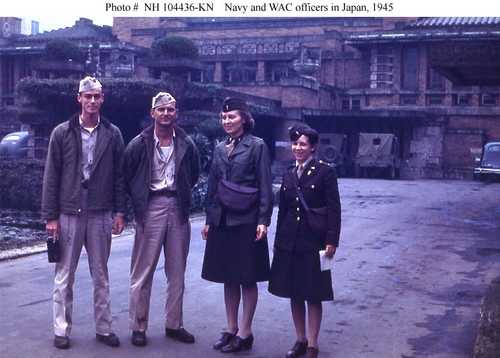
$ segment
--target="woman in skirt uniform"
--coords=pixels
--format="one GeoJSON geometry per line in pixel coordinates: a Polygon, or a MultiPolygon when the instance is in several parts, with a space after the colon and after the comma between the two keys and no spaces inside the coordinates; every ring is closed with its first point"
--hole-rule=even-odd
{"type": "MultiPolygon", "coordinates": [[[[202,231],[202,237],[207,240],[201,277],[209,281],[223,283],[227,323],[227,328],[212,347],[224,353],[241,351],[251,349],[253,343],[252,324],[258,297],[257,282],[268,281],[270,272],[269,255],[267,240],[267,228],[270,223],[272,211],[272,179],[270,169],[270,161],[267,146],[263,140],[250,134],[254,125],[254,121],[244,101],[237,98],[229,98],[224,101],[221,116],[222,125],[229,138],[218,145],[215,149],[208,180],[207,213],[206,224],[202,231]],[[254,190],[253,205],[237,211],[222,200],[224,196],[219,186],[226,182],[254,190]],[[241,319],[238,325],[238,313],[241,297],[243,301],[243,310],[241,319]]],[[[236,200],[236,204],[246,204],[244,200],[236,200]]]]}
{"type": "Polygon", "coordinates": [[[332,258],[338,245],[340,233],[341,209],[336,174],[334,168],[313,158],[318,142],[319,135],[315,130],[304,125],[290,127],[290,137],[292,144],[292,151],[296,161],[295,167],[288,170],[284,175],[280,193],[279,210],[269,290],[273,294],[280,297],[290,298],[292,316],[297,337],[295,345],[286,353],[286,357],[291,358],[307,354],[307,358],[318,357],[318,337],[322,316],[322,301],[333,301],[333,294],[330,270],[321,272],[319,250],[326,250],[325,256],[332,258]],[[307,218],[306,209],[302,203],[304,201],[308,208],[326,208],[327,223],[323,231],[313,230],[307,218]],[[307,304],[307,321],[306,318],[306,302],[307,304]],[[301,199],[299,191],[303,194],[301,199]]]}

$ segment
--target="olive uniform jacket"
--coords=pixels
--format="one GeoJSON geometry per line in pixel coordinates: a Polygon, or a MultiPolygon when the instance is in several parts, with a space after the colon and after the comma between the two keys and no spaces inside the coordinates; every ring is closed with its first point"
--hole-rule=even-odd
{"type": "Polygon", "coordinates": [[[232,226],[255,223],[269,225],[272,213],[273,205],[271,165],[267,147],[265,143],[262,139],[249,134],[244,134],[243,138],[236,146],[231,154],[228,157],[224,141],[220,143],[215,148],[208,180],[208,189],[206,209],[207,216],[205,223],[209,225],[220,226],[223,213],[223,209],[217,199],[217,187],[220,180],[225,179],[237,184],[257,188],[259,189],[259,201],[256,207],[244,213],[237,213],[225,212],[225,225],[232,226]]]}
{"type": "MultiPolygon", "coordinates": [[[[127,190],[131,198],[136,219],[141,220],[146,212],[149,198],[154,150],[154,124],[146,128],[127,145],[124,156],[124,172],[127,190]]],[[[200,171],[199,156],[197,148],[191,138],[180,127],[175,126],[174,148],[175,168],[175,182],[177,197],[184,220],[188,220],[189,216],[191,201],[191,190],[198,180],[200,171]]]]}
{"type": "Polygon", "coordinates": [[[325,248],[327,243],[338,247],[340,234],[341,216],[341,208],[335,169],[322,162],[312,159],[305,168],[299,180],[295,168],[291,168],[284,174],[281,188],[276,235],[274,247],[281,250],[302,252],[309,251],[318,251],[325,248]],[[328,228],[326,234],[322,236],[315,233],[310,227],[307,221],[306,212],[300,201],[297,190],[300,186],[305,201],[310,208],[327,207],[328,228]]]}
{"type": "MultiPolygon", "coordinates": [[[[79,121],[79,114],[75,114],[68,120],[55,127],[50,138],[43,180],[42,203],[42,217],[47,220],[58,218],[60,214],[77,215],[81,210],[80,198],[82,187],[82,148],[81,131],[79,121]]],[[[88,209],[94,211],[111,211],[124,213],[126,200],[124,182],[122,172],[122,164],[124,144],[120,130],[106,119],[101,116],[97,134],[93,165],[88,182],[88,209]]]]}

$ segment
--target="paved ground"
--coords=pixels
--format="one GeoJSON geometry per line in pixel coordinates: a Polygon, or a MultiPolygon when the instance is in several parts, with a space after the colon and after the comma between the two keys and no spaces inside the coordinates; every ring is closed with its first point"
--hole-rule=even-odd
{"type": "MultiPolygon", "coordinates": [[[[343,179],[340,184],[343,213],[342,242],[337,255],[334,276],[335,302],[324,304],[324,319],[320,342],[320,357],[365,358],[419,357],[438,358],[469,357],[472,351],[478,319],[480,302],[489,282],[500,273],[500,184],[454,181],[399,181],[343,179]]],[[[53,270],[43,254],[0,262],[0,358],[21,357],[134,357],[139,354],[144,357],[221,357],[220,353],[209,348],[225,324],[221,286],[204,281],[200,277],[204,245],[199,233],[203,220],[193,218],[193,233],[189,263],[185,304],[185,325],[198,338],[195,345],[184,345],[167,339],[162,335],[164,291],[163,262],[159,264],[153,290],[149,345],[143,349],[130,345],[127,327],[128,275],[132,241],[130,235],[114,239],[110,264],[112,303],[116,332],[122,339],[122,348],[112,349],[94,342],[90,280],[84,252],[77,275],[75,290],[74,325],[71,350],[62,352],[52,347],[51,312],[51,293],[53,270]]],[[[288,301],[267,294],[265,284],[260,286],[260,299],[254,324],[255,346],[251,352],[238,354],[251,357],[281,357],[294,341],[288,301]]]]}

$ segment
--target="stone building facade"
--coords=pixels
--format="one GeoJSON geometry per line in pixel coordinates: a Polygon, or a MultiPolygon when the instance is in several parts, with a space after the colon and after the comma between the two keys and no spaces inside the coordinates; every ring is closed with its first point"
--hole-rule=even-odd
{"type": "Polygon", "coordinates": [[[401,176],[408,178],[468,178],[472,176],[473,154],[477,154],[486,141],[500,138],[500,18],[160,18],[119,18],[114,19],[113,28],[94,26],[90,20],[82,19],[71,28],[12,40],[0,39],[0,112],[11,104],[15,81],[33,72],[32,57],[41,51],[41,40],[56,36],[80,36],[78,42],[82,47],[93,43],[100,55],[101,76],[158,77],[169,71],[179,75],[179,68],[152,68],[148,50],[155,39],[167,36],[181,36],[191,39],[199,49],[199,65],[187,66],[182,71],[183,80],[204,86],[215,94],[203,97],[203,104],[194,97],[186,100],[194,110],[199,102],[202,110],[214,111],[223,94],[242,93],[257,114],[257,134],[263,136],[269,145],[276,163],[291,159],[285,130],[292,123],[302,120],[323,133],[337,133],[345,136],[348,156],[352,159],[356,154],[359,132],[394,133],[400,140],[401,176]]]}
{"type": "Polygon", "coordinates": [[[286,128],[292,121],[304,121],[324,133],[341,133],[347,135],[348,153],[351,157],[356,153],[358,132],[387,132],[396,134],[400,138],[401,172],[402,177],[471,178],[473,157],[487,140],[500,139],[500,71],[500,22],[498,18],[411,18],[245,19],[114,18],[113,32],[119,39],[148,48],[156,38],[169,35],[191,38],[199,48],[204,70],[190,73],[190,80],[216,84],[235,91],[279,101],[286,117],[272,126],[277,159],[286,158],[286,128]]]}

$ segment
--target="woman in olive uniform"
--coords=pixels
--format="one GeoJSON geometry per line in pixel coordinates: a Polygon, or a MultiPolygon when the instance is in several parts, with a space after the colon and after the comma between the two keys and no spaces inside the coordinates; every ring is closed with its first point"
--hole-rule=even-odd
{"type": "Polygon", "coordinates": [[[266,235],[272,212],[272,180],[267,146],[263,140],[250,134],[254,125],[254,121],[244,101],[236,98],[225,99],[221,113],[222,125],[229,138],[216,147],[209,175],[206,215],[206,224],[202,231],[202,236],[207,240],[201,277],[209,281],[223,283],[227,323],[228,327],[213,347],[225,353],[249,350],[253,345],[252,322],[258,298],[257,282],[268,280],[270,272],[269,253],[266,235]],[[237,211],[223,204],[218,192],[221,181],[227,181],[254,191],[255,204],[243,211],[237,211]],[[243,314],[238,325],[238,312],[241,297],[243,301],[243,314]]]}
{"type": "Polygon", "coordinates": [[[318,142],[318,133],[313,129],[303,125],[290,128],[290,137],[292,144],[292,151],[297,164],[285,173],[280,192],[279,210],[269,291],[276,296],[290,298],[292,314],[297,340],[292,349],[287,352],[286,357],[291,358],[307,354],[307,358],[318,357],[318,337],[322,315],[322,301],[333,300],[333,294],[330,270],[321,272],[319,250],[326,250],[326,256],[332,258],[338,245],[340,233],[341,211],[336,174],[334,168],[313,158],[318,142]],[[303,199],[309,208],[326,208],[327,216],[327,225],[324,231],[314,231],[307,219],[306,211],[299,194],[299,188],[302,193],[303,199]],[[307,331],[306,328],[306,301],[307,303],[307,331]]]}

